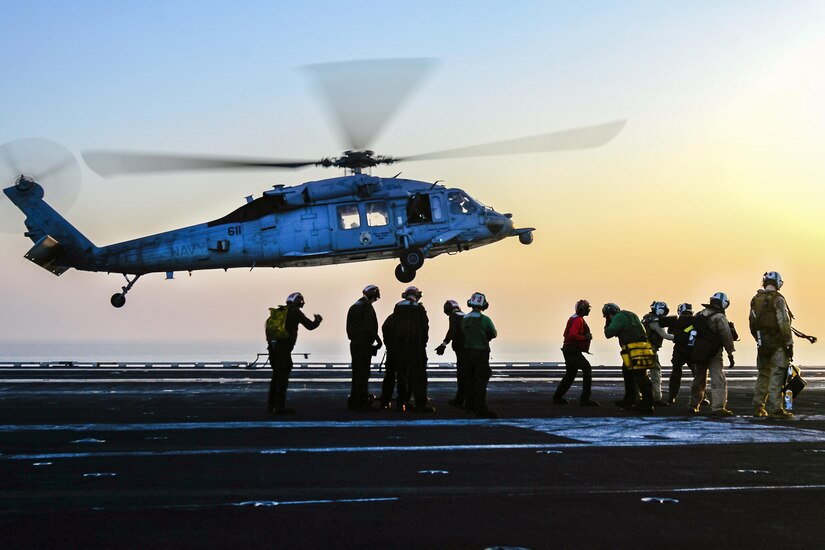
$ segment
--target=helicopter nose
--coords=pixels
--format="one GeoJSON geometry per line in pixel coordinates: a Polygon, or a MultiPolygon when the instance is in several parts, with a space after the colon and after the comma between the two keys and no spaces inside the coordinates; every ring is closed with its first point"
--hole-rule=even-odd
{"type": "Polygon", "coordinates": [[[498,235],[503,229],[507,228],[508,232],[513,228],[513,221],[506,216],[495,212],[488,214],[485,225],[492,235],[498,235]]]}

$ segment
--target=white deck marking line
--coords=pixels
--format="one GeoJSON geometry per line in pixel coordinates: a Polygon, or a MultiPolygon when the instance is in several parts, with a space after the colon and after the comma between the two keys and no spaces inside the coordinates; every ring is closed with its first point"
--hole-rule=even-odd
{"type": "Polygon", "coordinates": [[[825,484],[805,484],[803,485],[772,485],[750,486],[720,486],[698,487],[685,487],[681,488],[667,487],[635,488],[631,488],[624,490],[601,490],[585,491],[589,494],[650,494],[714,492],[752,491],[767,490],[820,490],[825,489],[825,484]]]}
{"type": "MultiPolygon", "coordinates": [[[[183,378],[131,378],[127,379],[119,378],[7,378],[0,381],[5,384],[164,384],[269,384],[269,378],[260,377],[254,378],[215,377],[211,378],[183,378]]],[[[561,379],[562,375],[557,376],[545,377],[503,375],[491,378],[494,387],[497,382],[522,382],[526,383],[557,382],[561,379]]],[[[305,384],[350,384],[351,380],[347,375],[336,378],[289,378],[290,384],[300,383],[305,384]]],[[[456,383],[456,377],[430,376],[428,384],[456,383]]],[[[736,384],[744,382],[752,382],[756,381],[756,376],[728,377],[728,384],[736,384]]],[[[593,378],[595,382],[623,382],[624,379],[619,376],[593,378]]],[[[805,380],[809,383],[825,381],[825,377],[820,378],[814,377],[810,378],[806,376],[805,380]]],[[[369,381],[378,383],[383,379],[373,374],[369,381]]]]}
{"type": "MultiPolygon", "coordinates": [[[[194,423],[45,425],[0,425],[0,433],[17,433],[51,431],[90,432],[97,435],[108,432],[161,432],[181,430],[298,429],[345,429],[459,427],[474,426],[518,428],[563,438],[572,443],[511,444],[458,446],[444,445],[403,447],[381,446],[326,448],[326,452],[359,452],[359,448],[377,451],[418,451],[435,450],[442,451],[496,449],[506,448],[547,449],[575,446],[608,447],[707,445],[758,443],[825,442],[825,432],[796,426],[799,422],[781,424],[740,417],[716,421],[707,419],[641,418],[590,417],[582,418],[557,417],[532,419],[466,420],[379,420],[375,421],[215,422],[194,423]]],[[[307,448],[299,449],[289,448],[280,450],[288,452],[320,452],[307,448]]]]}
{"type": "MultiPolygon", "coordinates": [[[[504,444],[448,445],[392,446],[334,447],[291,447],[262,449],[256,448],[208,449],[173,450],[165,451],[112,451],[90,452],[0,455],[0,460],[46,460],[88,458],[132,458],[155,457],[247,454],[284,455],[291,453],[322,454],[329,453],[363,453],[386,452],[434,452],[457,451],[543,449],[559,445],[535,443],[537,444],[504,444]]],[[[583,444],[560,444],[567,447],[576,446],[586,446],[583,444]]]]}

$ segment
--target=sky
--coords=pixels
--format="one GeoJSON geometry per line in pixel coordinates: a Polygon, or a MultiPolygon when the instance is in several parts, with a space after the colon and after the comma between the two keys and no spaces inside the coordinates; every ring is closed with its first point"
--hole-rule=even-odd
{"type": "MultiPolygon", "coordinates": [[[[275,184],[291,185],[341,174],[318,167],[294,171],[129,176],[105,180],[84,166],[79,153],[96,148],[288,158],[318,158],[339,154],[345,146],[301,67],[308,64],[375,58],[436,58],[439,65],[370,145],[378,154],[403,156],[627,119],[625,129],[605,147],[579,151],[416,162],[376,168],[373,175],[436,181],[460,188],[500,212],[511,212],[517,226],[537,227],[530,247],[511,239],[477,250],[427,261],[415,280],[430,314],[432,346],[440,342],[448,323],[440,308],[447,298],[464,303],[474,291],[486,292],[500,337],[493,345],[493,359],[504,360],[515,350],[528,350],[533,361],[561,361],[561,332],[578,298],[592,302],[593,364],[618,364],[618,343],[602,338],[601,304],[611,301],[642,316],[654,300],[698,306],[719,290],[730,295],[729,317],[740,329],[737,363],[755,364],[755,346],[746,329],[749,302],[766,270],[780,271],[786,283],[783,290],[801,331],[825,337],[825,239],[822,147],[825,142],[825,4],[820,2],[740,1],[651,2],[611,1],[302,2],[233,1],[66,2],[36,1],[0,3],[7,32],[0,35],[0,144],[27,137],[47,138],[64,146],[79,159],[83,186],[66,217],[99,246],[219,218],[275,184]]],[[[24,342],[261,340],[266,311],[296,289],[306,296],[305,312],[324,315],[322,327],[300,337],[299,348],[345,342],[345,312],[367,284],[379,284],[383,297],[375,306],[380,318],[387,316],[405,286],[395,280],[393,260],[311,268],[204,271],[165,280],[162,273],[141,278],[120,311],[109,306],[109,297],[124,284],[121,275],[70,271],[58,278],[22,258],[32,243],[21,235],[0,234],[0,342],[24,342]]],[[[825,363],[824,344],[796,344],[799,364],[825,363]]],[[[0,216],[18,215],[3,204],[0,216]]]]}

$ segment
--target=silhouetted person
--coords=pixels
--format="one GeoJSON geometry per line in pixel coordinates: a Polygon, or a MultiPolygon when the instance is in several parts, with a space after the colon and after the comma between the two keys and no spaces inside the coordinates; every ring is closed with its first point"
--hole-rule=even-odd
{"type": "MultiPolygon", "coordinates": [[[[428,339],[429,324],[426,310],[420,300],[422,293],[416,286],[410,286],[402,294],[403,300],[395,305],[394,312],[394,324],[397,337],[399,378],[404,371],[408,374],[416,412],[433,412],[436,410],[428,403],[427,388],[427,375],[426,371],[427,363],[426,346],[428,339]]],[[[404,403],[409,402],[409,395],[399,395],[399,399],[404,403]]]]}
{"type": "Polygon", "coordinates": [[[383,344],[378,334],[378,323],[373,303],[380,298],[380,289],[374,285],[369,285],[362,290],[362,296],[348,310],[346,326],[347,334],[350,341],[352,375],[351,390],[350,396],[347,404],[349,409],[361,411],[372,410],[368,384],[372,357],[383,344]]]}
{"type": "Polygon", "coordinates": [[[305,303],[301,293],[296,292],[289,295],[286,300],[287,312],[285,326],[288,337],[279,339],[269,340],[268,347],[270,362],[273,372],[268,398],[268,408],[270,412],[277,414],[294,414],[296,410],[285,406],[287,388],[293,364],[291,355],[297,339],[298,325],[302,325],[309,330],[313,330],[319,326],[322,320],[320,315],[316,314],[311,322],[301,310],[305,303]]]}
{"type": "Polygon", "coordinates": [[[453,350],[456,356],[456,367],[457,389],[455,397],[447,402],[452,406],[462,408],[466,405],[465,400],[471,380],[469,374],[466,359],[466,353],[463,334],[461,327],[463,318],[465,314],[461,311],[460,306],[455,300],[447,300],[444,305],[443,310],[449,319],[449,325],[447,333],[444,340],[436,349],[436,353],[440,356],[444,354],[447,345],[451,344],[453,350]]]}
{"type": "Polygon", "coordinates": [[[397,410],[402,413],[407,409],[409,396],[409,378],[405,362],[400,359],[402,353],[395,327],[395,313],[391,313],[382,324],[382,332],[384,344],[386,348],[385,372],[382,384],[382,389],[380,398],[382,410],[391,410],[392,397],[397,382],[398,387],[397,402],[397,410]]]}

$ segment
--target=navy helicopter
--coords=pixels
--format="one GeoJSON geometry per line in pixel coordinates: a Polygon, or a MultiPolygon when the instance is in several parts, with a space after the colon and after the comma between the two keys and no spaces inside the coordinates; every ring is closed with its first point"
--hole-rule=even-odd
{"type": "MultiPolygon", "coordinates": [[[[343,176],[289,186],[277,185],[222,217],[212,221],[102,247],[96,246],[44,200],[44,189],[33,172],[18,170],[13,185],[2,191],[25,215],[26,236],[35,243],[24,257],[58,276],[69,269],[123,274],[127,284],[111,297],[111,304],[118,309],[126,303],[126,296],[138,279],[148,273],[166,273],[172,279],[174,272],[210,269],[313,266],[383,259],[397,259],[395,278],[404,283],[411,282],[428,258],[466,251],[514,236],[524,245],[532,243],[534,227],[516,228],[509,213],[503,214],[479,202],[462,189],[425,181],[372,175],[368,170],[380,165],[406,161],[588,148],[607,143],[623,128],[625,121],[413,156],[397,157],[377,155],[365,146],[412,87],[412,82],[396,76],[380,101],[375,101],[375,81],[371,79],[372,105],[379,104],[378,113],[371,117],[340,98],[359,96],[347,93],[347,82],[361,82],[361,78],[340,79],[340,75],[366,70],[374,73],[377,62],[350,62],[313,66],[352,147],[339,156],[317,160],[272,160],[103,151],[87,151],[82,154],[87,165],[101,176],[187,170],[262,168],[293,169],[310,166],[332,167],[346,171],[343,176]]],[[[391,60],[392,67],[404,66],[406,75],[420,76],[427,65],[423,60],[391,60]]],[[[74,158],[65,150],[58,166],[69,165],[74,158]]],[[[0,151],[0,159],[14,157],[13,153],[0,151]]]]}

